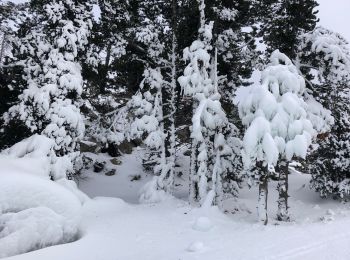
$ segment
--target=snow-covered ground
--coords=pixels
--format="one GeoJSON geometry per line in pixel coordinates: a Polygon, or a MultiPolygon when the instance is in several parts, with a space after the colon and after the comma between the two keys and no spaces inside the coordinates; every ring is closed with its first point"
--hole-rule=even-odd
{"type": "MultiPolygon", "coordinates": [[[[216,208],[204,210],[190,207],[185,200],[175,198],[167,200],[159,204],[137,204],[138,190],[151,178],[142,173],[140,152],[135,152],[131,155],[122,156],[123,165],[117,166],[116,176],[106,176],[102,173],[94,173],[89,169],[79,183],[79,187],[93,199],[83,204],[79,230],[80,239],[71,243],[54,246],[12,257],[7,259],[40,260],[71,260],[96,260],[114,259],[127,260],[173,260],[198,259],[204,260],[237,259],[347,259],[350,254],[350,206],[331,200],[321,200],[316,193],[308,189],[309,176],[294,171],[290,176],[290,203],[293,223],[281,223],[274,220],[276,212],[276,183],[270,183],[269,204],[270,221],[268,227],[257,224],[256,211],[257,189],[241,190],[239,201],[226,201],[226,215],[216,208]],[[142,175],[139,181],[130,181],[134,175],[142,175]],[[232,208],[239,208],[238,213],[232,208]]],[[[178,179],[177,194],[182,198],[186,189],[184,179],[178,179]]],[[[107,156],[103,156],[98,159],[110,160],[107,156]]]]}

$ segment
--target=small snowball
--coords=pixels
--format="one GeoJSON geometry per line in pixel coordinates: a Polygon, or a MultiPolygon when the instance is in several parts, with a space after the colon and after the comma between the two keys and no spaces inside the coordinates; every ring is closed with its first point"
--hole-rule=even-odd
{"type": "Polygon", "coordinates": [[[204,244],[202,242],[198,241],[191,243],[187,249],[188,252],[196,252],[200,251],[204,248],[204,244]]]}
{"type": "Polygon", "coordinates": [[[320,206],[317,204],[312,208],[318,210],[320,209],[320,206]]]}
{"type": "Polygon", "coordinates": [[[192,228],[195,230],[205,232],[209,231],[213,226],[213,225],[210,219],[206,217],[199,217],[194,224],[192,228]]]}
{"type": "Polygon", "coordinates": [[[334,216],[335,214],[333,210],[329,209],[328,209],[326,213],[328,216],[334,216]]]}

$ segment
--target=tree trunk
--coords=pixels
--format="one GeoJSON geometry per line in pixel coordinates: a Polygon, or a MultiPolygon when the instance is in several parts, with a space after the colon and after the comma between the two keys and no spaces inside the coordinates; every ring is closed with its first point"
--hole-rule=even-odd
{"type": "Polygon", "coordinates": [[[100,71],[100,75],[99,90],[100,94],[105,94],[106,92],[106,86],[108,74],[110,60],[111,58],[111,52],[112,44],[110,43],[107,48],[107,53],[105,61],[105,64],[103,64],[101,69],[100,71]]]}
{"type": "Polygon", "coordinates": [[[267,225],[268,221],[267,207],[268,191],[268,172],[266,168],[267,167],[259,167],[261,170],[262,171],[261,176],[259,182],[259,189],[258,208],[258,213],[259,221],[265,225],[267,225]]]}
{"type": "Polygon", "coordinates": [[[197,142],[193,139],[192,138],[191,149],[190,167],[189,182],[190,182],[189,187],[190,188],[189,195],[189,199],[191,204],[195,204],[198,203],[199,191],[199,186],[198,188],[199,181],[199,177],[197,171],[197,166],[196,162],[197,154],[197,142]]]}
{"type": "Polygon", "coordinates": [[[163,175],[164,190],[169,193],[173,193],[175,174],[175,168],[176,136],[175,125],[176,103],[177,69],[177,52],[177,43],[176,32],[177,24],[176,13],[177,7],[176,9],[177,0],[172,0],[172,31],[171,54],[171,69],[170,78],[168,78],[168,74],[165,73],[167,79],[167,83],[163,88],[163,104],[162,108],[164,116],[163,124],[164,126],[163,132],[166,136],[164,141],[166,164],[167,162],[167,172],[163,175]]]}
{"type": "Polygon", "coordinates": [[[6,44],[7,39],[7,35],[5,31],[3,34],[3,38],[1,43],[0,52],[0,68],[2,67],[3,63],[4,56],[6,44]]]}
{"type": "Polygon", "coordinates": [[[282,221],[289,221],[290,217],[288,211],[288,173],[289,171],[288,166],[289,166],[288,162],[284,161],[280,162],[278,167],[279,175],[279,182],[277,188],[279,194],[278,203],[278,207],[277,220],[282,221]]]}

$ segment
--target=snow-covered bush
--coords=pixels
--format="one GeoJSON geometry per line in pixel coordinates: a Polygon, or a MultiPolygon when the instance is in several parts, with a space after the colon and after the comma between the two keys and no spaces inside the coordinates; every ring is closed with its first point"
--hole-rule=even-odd
{"type": "Polygon", "coordinates": [[[50,179],[55,180],[66,179],[68,173],[74,173],[74,168],[72,163],[78,155],[78,153],[71,153],[67,155],[60,157],[56,156],[55,149],[55,144],[54,140],[42,135],[36,134],[22,141],[3,151],[0,155],[0,159],[5,160],[5,157],[9,164],[10,163],[13,162],[13,167],[20,167],[25,164],[20,164],[16,165],[19,161],[28,162],[29,166],[26,166],[30,169],[32,164],[38,175],[45,176],[50,179]],[[41,165],[39,169],[38,165],[41,165]]]}

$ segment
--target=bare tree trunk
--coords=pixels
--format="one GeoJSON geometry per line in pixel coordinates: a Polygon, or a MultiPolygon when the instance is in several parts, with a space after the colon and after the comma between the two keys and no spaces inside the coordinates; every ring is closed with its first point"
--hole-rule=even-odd
{"type": "Polygon", "coordinates": [[[283,161],[279,163],[278,172],[279,170],[279,182],[277,188],[279,194],[278,203],[278,207],[277,220],[282,221],[289,221],[290,217],[288,211],[288,182],[289,163],[285,161],[283,161]]]}

